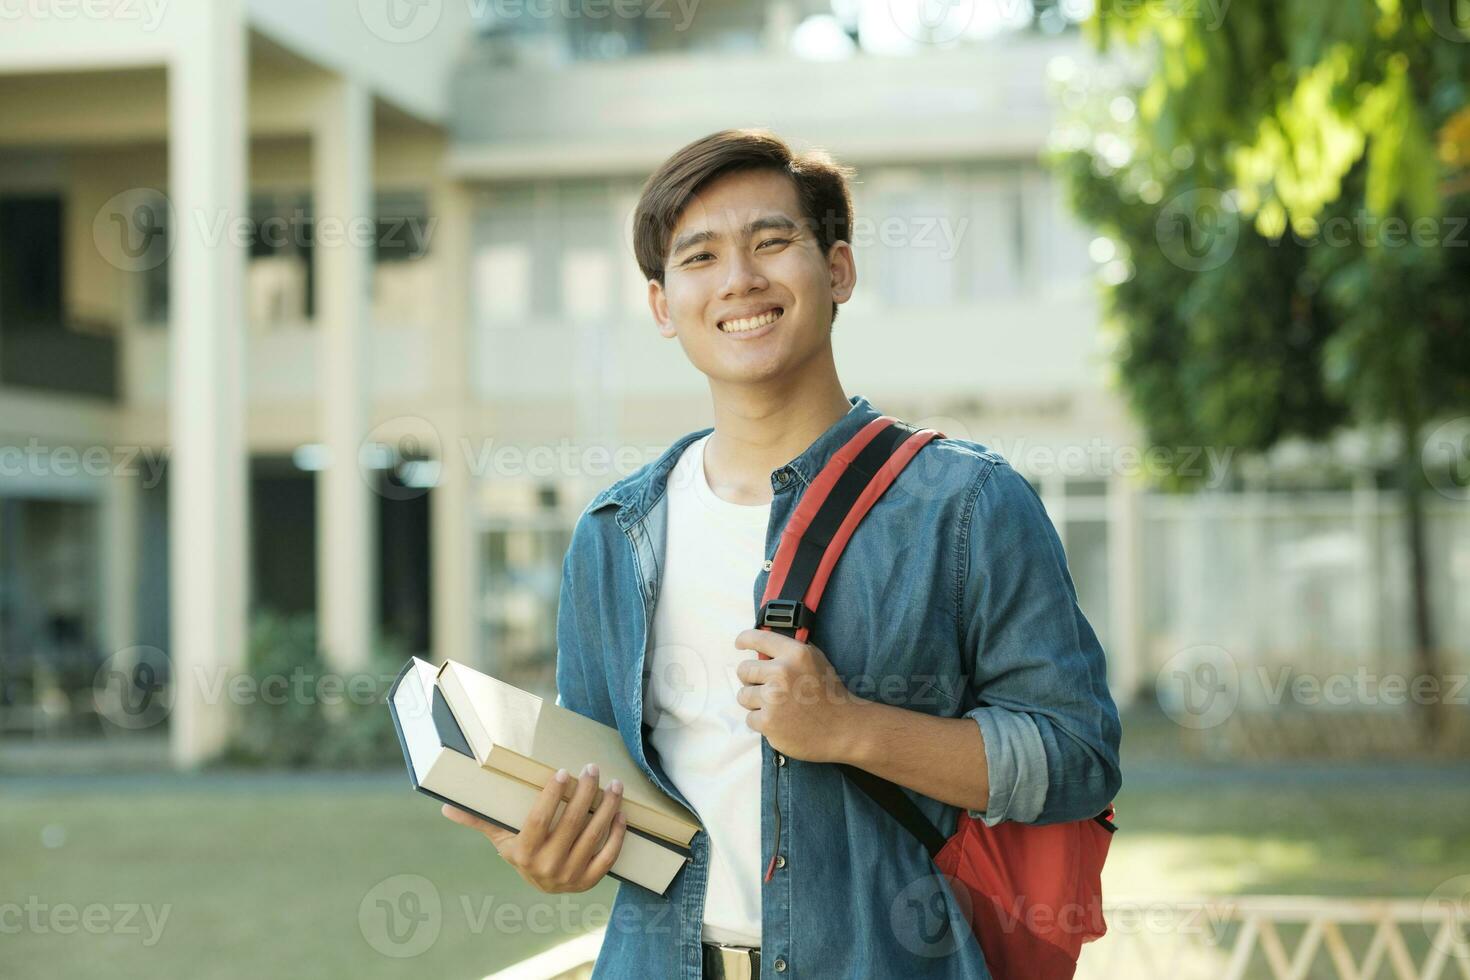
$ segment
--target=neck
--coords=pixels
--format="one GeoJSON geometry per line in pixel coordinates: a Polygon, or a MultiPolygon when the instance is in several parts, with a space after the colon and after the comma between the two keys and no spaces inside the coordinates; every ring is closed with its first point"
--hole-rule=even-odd
{"type": "Polygon", "coordinates": [[[774,382],[758,385],[711,384],[715,418],[713,431],[705,451],[705,471],[712,488],[725,490],[732,497],[771,499],[770,474],[804,452],[811,444],[852,408],[834,369],[817,379],[805,378],[799,384],[774,382]]]}

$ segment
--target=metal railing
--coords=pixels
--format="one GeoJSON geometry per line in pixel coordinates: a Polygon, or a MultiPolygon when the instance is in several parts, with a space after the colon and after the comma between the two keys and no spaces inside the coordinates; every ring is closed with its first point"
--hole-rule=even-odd
{"type": "MultiPolygon", "coordinates": [[[[1444,899],[1341,899],[1312,896],[1234,896],[1191,899],[1117,899],[1104,902],[1108,933],[1082,949],[1076,980],[1376,980],[1384,976],[1399,980],[1470,979],[1469,907],[1470,879],[1464,888],[1444,899]]],[[[601,944],[602,933],[599,929],[493,975],[484,980],[566,980],[588,976],[601,944]]]]}
{"type": "Polygon", "coordinates": [[[1149,901],[1119,900],[1104,902],[1109,934],[1083,948],[1077,980],[1118,976],[1195,980],[1375,980],[1384,975],[1399,980],[1429,980],[1457,976],[1470,980],[1470,945],[1466,938],[1467,911],[1463,894],[1456,899],[1343,899],[1309,896],[1249,896],[1149,901]]]}

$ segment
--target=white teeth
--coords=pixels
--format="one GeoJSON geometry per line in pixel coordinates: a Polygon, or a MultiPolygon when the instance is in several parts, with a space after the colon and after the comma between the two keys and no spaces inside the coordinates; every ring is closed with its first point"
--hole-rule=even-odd
{"type": "Polygon", "coordinates": [[[725,321],[720,328],[725,332],[732,332],[737,333],[757,329],[775,321],[782,314],[779,309],[774,309],[765,314],[755,317],[725,321]]]}

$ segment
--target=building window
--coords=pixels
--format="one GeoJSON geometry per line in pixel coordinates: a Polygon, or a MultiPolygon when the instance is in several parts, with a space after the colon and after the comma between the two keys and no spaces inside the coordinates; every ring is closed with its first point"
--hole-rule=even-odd
{"type": "MultiPolygon", "coordinates": [[[[313,262],[314,220],[311,194],[300,189],[253,192],[250,197],[251,234],[246,277],[248,322],[267,326],[309,323],[315,316],[315,272],[313,262]]],[[[417,264],[429,254],[431,231],[426,194],[421,191],[390,191],[375,196],[376,234],[374,245],[374,319],[397,323],[423,305],[426,289],[427,266],[417,264]]],[[[138,320],[146,325],[164,326],[169,318],[170,259],[144,270],[138,300],[138,320]]],[[[167,232],[166,214],[161,211],[153,217],[155,225],[167,232]]]]}
{"type": "Polygon", "coordinates": [[[483,669],[501,679],[547,697],[555,697],[556,624],[562,564],[571,540],[571,528],[550,512],[544,517],[528,515],[495,522],[482,535],[481,561],[482,583],[480,606],[483,630],[483,669]]]}
{"type": "Polygon", "coordinates": [[[384,192],[376,197],[377,229],[373,275],[373,324],[390,327],[404,326],[423,327],[432,321],[436,292],[434,279],[435,269],[428,260],[432,229],[426,193],[410,192],[384,192]]]}
{"type": "Polygon", "coordinates": [[[428,254],[431,235],[431,228],[426,194],[420,191],[395,191],[378,194],[376,200],[377,230],[375,253],[375,263],[379,265],[420,260],[428,254]]]}
{"type": "Polygon", "coordinates": [[[626,198],[622,185],[606,180],[567,180],[551,182],[505,182],[484,191],[475,222],[472,291],[477,324],[494,328],[519,326],[528,321],[601,320],[618,310],[613,298],[621,283],[614,263],[631,260],[631,243],[619,248],[618,241],[628,222],[618,209],[626,198]]]}
{"type": "Polygon", "coordinates": [[[607,314],[613,283],[611,264],[607,252],[601,248],[568,248],[563,257],[562,268],[563,305],[569,318],[575,321],[599,320],[607,314]]]}
{"type": "Polygon", "coordinates": [[[310,195],[305,193],[274,192],[252,194],[250,202],[253,236],[249,249],[247,272],[247,295],[249,320],[252,324],[267,325],[298,324],[311,320],[314,315],[314,278],[312,264],[313,213],[310,195]]]}
{"type": "MultiPolygon", "coordinates": [[[[166,325],[168,319],[170,282],[169,277],[170,262],[165,257],[163,260],[144,264],[139,283],[139,320],[143,325],[158,327],[166,325]]],[[[156,236],[156,241],[151,247],[159,249],[164,257],[171,255],[172,241],[172,231],[169,211],[162,197],[150,195],[138,204],[146,213],[144,227],[151,229],[156,236]]]]}
{"type": "Polygon", "coordinates": [[[1020,294],[1026,281],[1022,258],[1025,253],[1021,168],[1015,167],[912,166],[879,168],[862,180],[871,188],[856,201],[855,247],[861,261],[873,263],[878,304],[889,309],[942,308],[990,302],[1020,294]]]}
{"type": "Polygon", "coordinates": [[[483,244],[477,248],[473,265],[475,306],[478,318],[483,322],[496,326],[517,325],[529,316],[531,308],[530,296],[531,256],[529,248],[523,243],[483,244]]]}

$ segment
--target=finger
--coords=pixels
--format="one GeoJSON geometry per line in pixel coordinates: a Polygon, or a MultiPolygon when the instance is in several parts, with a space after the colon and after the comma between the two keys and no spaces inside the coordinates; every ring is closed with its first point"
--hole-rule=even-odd
{"type": "Polygon", "coordinates": [[[564,769],[559,769],[547,781],[528,814],[520,836],[525,847],[529,850],[535,850],[547,836],[570,774],[564,769]]]}
{"type": "Polygon", "coordinates": [[[756,629],[746,629],[737,635],[734,645],[736,649],[747,650],[756,650],[769,653],[775,639],[787,639],[781,635],[768,630],[756,629]]]}
{"type": "Polygon", "coordinates": [[[447,803],[441,806],[441,813],[453,822],[482,831],[484,827],[489,826],[488,822],[469,812],[447,803]]]}
{"type": "Polygon", "coordinates": [[[559,844],[561,853],[568,852],[588,822],[592,803],[599,786],[599,770],[594,764],[588,764],[584,769],[579,779],[571,800],[551,833],[551,838],[559,844]]]}
{"type": "Polygon", "coordinates": [[[580,870],[585,867],[602,845],[615,817],[620,813],[623,787],[619,780],[613,780],[605,791],[601,802],[576,842],[568,858],[568,868],[580,870]]]}
{"type": "Polygon", "coordinates": [[[614,819],[607,839],[592,860],[588,867],[588,876],[593,882],[600,881],[608,872],[616,861],[626,833],[626,813],[619,812],[614,819]]]}
{"type": "Polygon", "coordinates": [[[757,663],[763,663],[788,656],[794,649],[805,645],[795,639],[767,629],[749,629],[738,634],[734,645],[736,649],[757,651],[757,663]]]}
{"type": "Polygon", "coordinates": [[[441,808],[441,813],[451,821],[481,832],[491,839],[498,849],[501,843],[515,837],[514,832],[498,826],[471,813],[449,804],[444,804],[441,808]]]}
{"type": "Polygon", "coordinates": [[[736,667],[736,677],[746,684],[759,684],[765,682],[769,674],[768,661],[753,659],[739,662],[736,667]]]}

